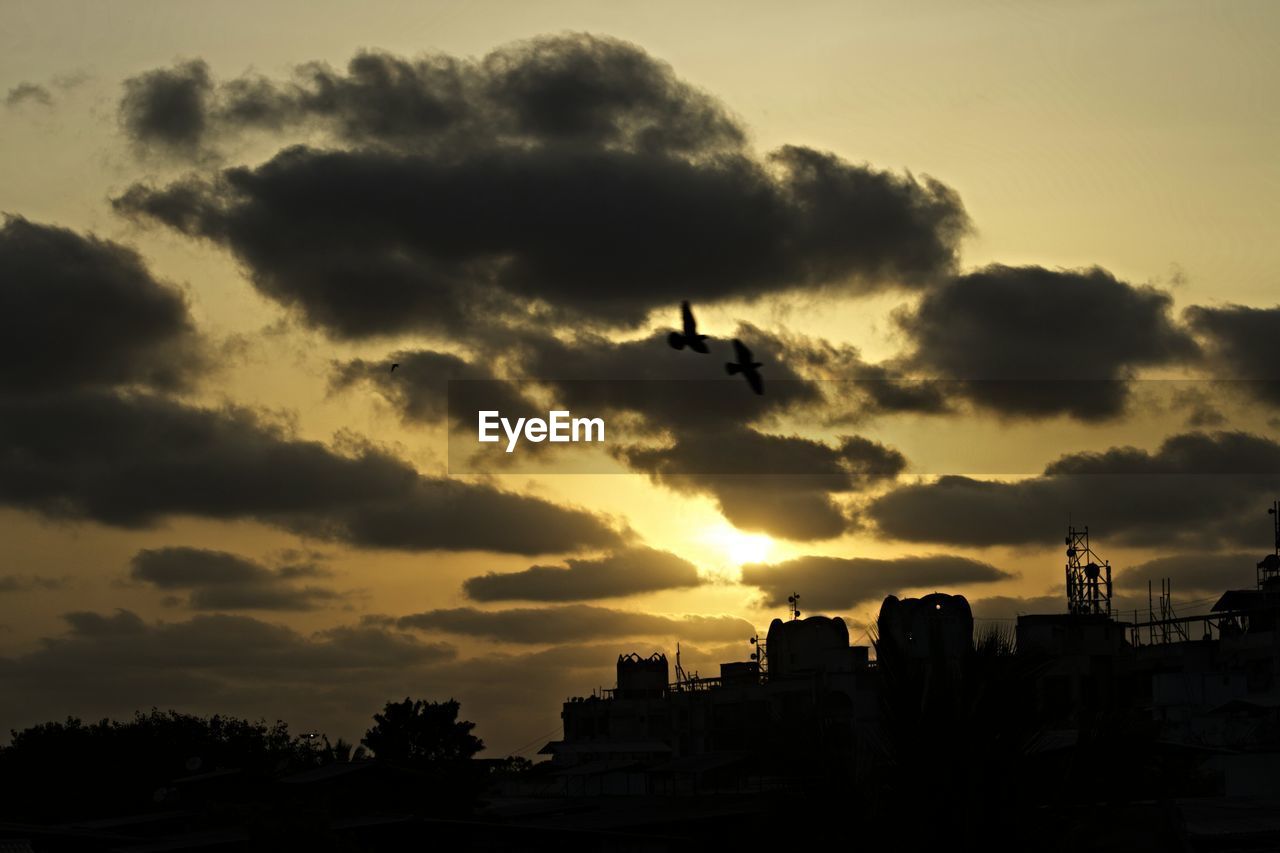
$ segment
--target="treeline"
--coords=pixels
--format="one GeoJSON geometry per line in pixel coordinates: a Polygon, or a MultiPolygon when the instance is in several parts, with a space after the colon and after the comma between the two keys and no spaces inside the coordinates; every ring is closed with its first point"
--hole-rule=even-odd
{"type": "MultiPolygon", "coordinates": [[[[74,718],[11,731],[10,744],[0,747],[0,815],[6,819],[45,822],[122,814],[171,806],[182,799],[186,790],[216,790],[221,798],[263,794],[264,786],[334,763],[371,762],[393,768],[411,782],[451,788],[453,806],[480,793],[475,785],[458,784],[460,776],[478,782],[483,774],[459,769],[485,747],[472,733],[475,723],[460,719],[457,701],[431,702],[407,699],[386,704],[357,746],[317,734],[293,735],[285,722],[252,721],[221,715],[203,716],[153,709],[127,720],[104,719],[90,724],[74,718]],[[221,778],[228,784],[212,785],[221,778]]],[[[484,763],[485,773],[517,771],[528,765],[521,758],[484,763]]]]}

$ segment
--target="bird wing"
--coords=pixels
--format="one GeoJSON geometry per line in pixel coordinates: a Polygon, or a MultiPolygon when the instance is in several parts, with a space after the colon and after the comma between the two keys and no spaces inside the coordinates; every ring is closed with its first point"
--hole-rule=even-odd
{"type": "Polygon", "coordinates": [[[683,301],[681,306],[682,312],[682,320],[684,333],[687,335],[696,335],[696,322],[689,301],[683,301]]]}
{"type": "Polygon", "coordinates": [[[752,361],[752,352],[739,340],[734,338],[733,343],[736,358],[739,363],[748,364],[752,361]]]}
{"type": "Polygon", "coordinates": [[[758,370],[754,370],[745,371],[745,376],[750,386],[755,393],[759,395],[763,395],[763,380],[761,375],[758,370]]]}

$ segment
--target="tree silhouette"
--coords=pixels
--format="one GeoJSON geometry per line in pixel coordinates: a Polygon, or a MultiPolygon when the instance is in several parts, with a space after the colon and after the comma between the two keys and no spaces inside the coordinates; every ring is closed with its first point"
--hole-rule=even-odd
{"type": "Polygon", "coordinates": [[[316,763],[307,745],[292,737],[283,721],[270,724],[217,715],[208,717],[154,709],[123,721],[105,719],[91,724],[72,717],[11,732],[11,744],[0,748],[0,815],[27,819],[64,819],[144,807],[152,804],[155,793],[176,778],[222,769],[234,769],[248,778],[266,778],[316,763]]]}
{"type": "Polygon", "coordinates": [[[484,748],[484,742],[470,733],[476,724],[467,720],[458,721],[459,703],[453,699],[443,702],[414,701],[407,697],[401,702],[388,702],[382,712],[374,715],[375,724],[366,733],[361,743],[379,758],[419,763],[460,760],[469,759],[484,748]]]}

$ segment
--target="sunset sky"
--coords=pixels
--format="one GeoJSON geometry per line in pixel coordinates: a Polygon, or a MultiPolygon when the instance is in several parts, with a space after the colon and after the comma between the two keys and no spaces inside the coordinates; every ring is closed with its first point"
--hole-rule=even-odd
{"type": "Polygon", "coordinates": [[[686,668],[712,676],[800,592],[805,612],[844,616],[861,644],[885,594],[961,592],[984,621],[1061,609],[1065,526],[1089,524],[1095,549],[1114,564],[1119,606],[1145,608],[1147,579],[1172,578],[1180,613],[1203,611],[1222,588],[1252,586],[1255,561],[1272,546],[1267,507],[1280,495],[1279,115],[1280,9],[1272,2],[533,3],[23,2],[0,4],[0,730],[73,715],[93,718],[155,707],[266,718],[355,740],[388,698],[458,699],[493,755],[533,751],[559,732],[559,702],[610,684],[619,652],[681,649],[686,668]],[[521,415],[559,406],[609,423],[606,444],[482,453],[465,392],[521,415]],[[764,396],[722,370],[736,336],[763,362],[764,396]],[[692,302],[711,354],[670,349],[683,298],[692,302]]]}

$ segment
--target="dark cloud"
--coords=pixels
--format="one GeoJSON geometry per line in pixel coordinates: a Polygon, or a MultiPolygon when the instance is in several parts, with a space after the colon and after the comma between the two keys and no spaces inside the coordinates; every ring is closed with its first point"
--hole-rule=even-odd
{"type": "Polygon", "coordinates": [[[213,94],[214,84],[207,64],[202,60],[189,60],[167,69],[156,69],[126,80],[124,84],[125,92],[119,106],[119,118],[126,132],[140,147],[158,148],[171,153],[193,156],[201,153],[203,140],[210,121],[208,113],[213,94]]]}
{"type": "Polygon", "coordinates": [[[1209,355],[1209,364],[1216,377],[1262,401],[1274,405],[1280,405],[1280,371],[1275,358],[1275,341],[1280,339],[1280,306],[1264,309],[1235,305],[1219,307],[1192,306],[1185,313],[1188,324],[1204,339],[1209,355]]]}
{"type": "Polygon", "coordinates": [[[948,590],[960,585],[996,582],[1015,577],[987,563],[959,556],[929,555],[925,556],[907,556],[890,559],[804,556],[776,564],[749,564],[742,567],[742,583],[763,589],[767,605],[776,606],[787,603],[788,596],[798,590],[802,593],[802,602],[807,608],[827,611],[850,608],[910,589],[929,588],[948,590]]]}
{"type": "Polygon", "coordinates": [[[546,410],[534,412],[529,402],[522,394],[518,384],[496,379],[490,370],[456,355],[428,350],[402,350],[390,354],[380,361],[356,359],[334,364],[330,382],[333,390],[344,390],[359,386],[370,387],[395,408],[406,423],[430,424],[448,421],[455,427],[476,428],[478,410],[496,410],[506,417],[546,416],[546,410]],[[391,364],[400,366],[391,372],[391,364]]]}
{"type": "Polygon", "coordinates": [[[1185,412],[1185,426],[1198,429],[1223,426],[1227,423],[1227,418],[1223,413],[1219,405],[1221,400],[1211,396],[1206,388],[1191,387],[1174,390],[1171,399],[1171,407],[1176,411],[1185,412]]]}
{"type": "Polygon", "coordinates": [[[713,496],[726,519],[741,529],[762,531],[784,538],[804,541],[831,538],[841,535],[854,524],[834,496],[858,491],[895,478],[905,468],[905,460],[899,452],[861,437],[844,437],[838,447],[798,436],[771,435],[740,427],[726,428],[718,432],[701,432],[683,437],[669,447],[623,449],[621,455],[633,469],[647,473],[654,481],[681,492],[713,496]]]}
{"type": "Polygon", "coordinates": [[[20,217],[7,217],[0,231],[0,394],[42,394],[67,389],[106,385],[144,385],[165,390],[183,387],[205,367],[205,357],[182,293],[155,280],[138,254],[127,247],[60,228],[32,223],[20,217]]]}
{"type": "Polygon", "coordinates": [[[754,630],[749,622],[733,616],[699,616],[671,617],[578,604],[541,608],[521,608],[487,611],[470,608],[440,609],[401,617],[395,622],[398,627],[485,638],[519,644],[552,644],[594,639],[640,637],[647,638],[678,638],[696,641],[714,641],[750,637],[754,630]]]}
{"type": "Polygon", "coordinates": [[[295,565],[270,569],[252,560],[227,552],[185,547],[140,550],[132,559],[131,577],[149,583],[161,590],[178,590],[189,592],[188,607],[199,610],[307,610],[333,603],[340,595],[333,589],[312,585],[299,585],[291,581],[317,576],[320,572],[315,566],[295,565]]]}
{"type": "Polygon", "coordinates": [[[762,160],[741,147],[742,133],[719,106],[632,45],[583,35],[524,42],[498,51],[477,66],[440,56],[413,63],[382,54],[360,54],[345,76],[312,65],[290,86],[250,80],[208,101],[206,69],[193,63],[135,78],[122,108],[137,138],[187,148],[210,124],[225,125],[235,103],[243,121],[277,125],[291,116],[331,119],[353,150],[286,149],[258,168],[231,168],[206,181],[188,178],[161,189],[136,184],[115,201],[117,210],[223,244],[246,264],[260,292],[299,311],[308,323],[344,338],[413,331],[463,335],[469,327],[538,310],[607,325],[635,324],[657,306],[827,287],[846,294],[925,285],[953,268],[967,218],[955,193],[937,181],[890,174],[803,147],[784,147],[762,160]],[[155,103],[134,96],[156,86],[155,103]]]}
{"type": "Polygon", "coordinates": [[[959,390],[975,404],[1007,416],[1030,417],[1068,415],[1085,421],[1116,417],[1123,411],[1128,393],[1126,381],[1137,368],[1179,362],[1197,355],[1196,343],[1169,318],[1171,296],[1150,286],[1131,286],[1101,269],[1069,271],[995,265],[954,279],[925,293],[917,307],[897,318],[915,347],[906,361],[911,368],[962,381],[959,390]]]}
{"type": "Polygon", "coordinates": [[[361,546],[421,550],[476,550],[536,554],[612,547],[620,544],[620,534],[597,515],[485,485],[422,475],[406,463],[372,446],[354,444],[341,452],[317,442],[300,440],[243,409],[198,409],[153,396],[83,393],[50,399],[0,399],[0,503],[63,518],[85,518],[120,526],[144,526],[168,517],[187,515],[226,519],[253,519],[307,535],[361,546]]]}
{"type": "Polygon", "coordinates": [[[26,103],[32,103],[44,106],[52,106],[53,102],[52,96],[48,89],[44,86],[26,81],[23,81],[10,89],[5,98],[5,106],[10,107],[16,107],[26,103]]]}
{"type": "Polygon", "coordinates": [[[215,84],[205,63],[193,60],[127,80],[120,111],[127,131],[140,144],[158,144],[190,153],[213,146],[228,135],[250,127],[277,131],[293,125],[319,125],[346,142],[408,150],[453,149],[498,138],[526,144],[549,143],[697,153],[731,150],[742,145],[745,134],[717,101],[678,79],[671,68],[634,45],[615,39],[578,34],[536,38],[503,46],[478,61],[438,54],[410,60],[384,52],[362,51],[354,56],[343,73],[322,62],[299,66],[292,79],[281,83],[254,74],[215,84]]]}
{"type": "Polygon", "coordinates": [[[1056,543],[1069,517],[1089,524],[1102,541],[1144,546],[1167,545],[1174,542],[1207,547],[1269,542],[1260,514],[1280,487],[1280,443],[1242,432],[1182,433],[1168,438],[1153,452],[1129,447],[1064,456],[1047,466],[1043,475],[1011,482],[978,480],[960,476],[945,476],[933,482],[902,486],[870,502],[864,513],[885,537],[909,541],[974,546],[1056,543]]]}
{"type": "Polygon", "coordinates": [[[38,590],[55,590],[64,588],[66,584],[66,578],[54,578],[35,575],[10,575],[0,575],[0,593],[19,592],[38,590]]]}
{"type": "Polygon", "coordinates": [[[694,564],[669,552],[638,546],[591,559],[567,559],[565,567],[535,566],[523,571],[508,573],[491,573],[468,579],[463,585],[469,598],[479,601],[525,600],[530,601],[580,601],[695,586],[702,583],[694,564]]]}
{"type": "Polygon", "coordinates": [[[1223,552],[1194,553],[1160,557],[1132,566],[1115,566],[1114,571],[1114,586],[1122,593],[1140,593],[1144,610],[1148,583],[1158,590],[1163,578],[1172,581],[1175,598],[1185,600],[1192,595],[1214,597],[1228,589],[1253,588],[1256,583],[1256,565],[1264,551],[1265,540],[1259,537],[1257,552],[1223,552]]]}
{"type": "MultiPolygon", "coordinates": [[[[680,435],[763,421],[806,406],[818,406],[823,398],[816,384],[796,371],[773,335],[750,324],[740,324],[734,329],[707,342],[713,351],[705,357],[670,348],[665,329],[639,339],[615,341],[602,335],[581,333],[569,338],[529,332],[504,336],[490,358],[507,358],[520,375],[553,387],[557,401],[574,410],[640,416],[650,431],[668,431],[680,435]],[[727,376],[723,363],[732,358],[731,338],[741,338],[752,349],[768,384],[768,393],[762,396],[747,393],[743,382],[727,376]]],[[[677,305],[672,306],[673,321],[678,320],[677,305]]]]}
{"type": "Polygon", "coordinates": [[[828,384],[808,377],[836,360],[748,324],[740,324],[731,334],[711,339],[712,355],[705,357],[671,349],[663,330],[641,339],[617,342],[598,335],[580,334],[568,340],[529,332],[503,341],[518,369],[551,388],[557,404],[574,411],[610,416],[611,448],[620,461],[676,492],[712,495],[728,520],[740,527],[800,540],[835,537],[852,524],[835,497],[842,493],[861,491],[897,476],[907,464],[899,452],[856,436],[845,436],[830,444],[796,435],[772,434],[752,426],[848,403],[830,399],[828,384]],[[724,373],[724,360],[731,356],[730,337],[746,340],[767,379],[767,393],[760,397],[724,373]]]}
{"type": "Polygon", "coordinates": [[[614,39],[582,34],[539,38],[506,46],[489,54],[482,63],[486,94],[519,134],[542,140],[570,141],[643,150],[698,152],[737,148],[746,135],[716,100],[678,79],[670,66],[652,58],[641,47],[614,39]]]}
{"type": "Polygon", "coordinates": [[[228,247],[251,270],[256,288],[270,298],[299,310],[307,322],[344,338],[420,330],[457,335],[473,324],[542,304],[562,315],[613,324],[637,323],[652,309],[686,297],[705,300],[752,296],[827,285],[858,293],[895,284],[921,284],[953,260],[958,203],[946,188],[846,164],[804,148],[776,153],[769,167],[740,155],[699,163],[659,154],[524,148],[479,149],[459,160],[371,151],[320,151],[294,147],[255,169],[233,168],[202,188],[188,180],[160,190],[136,185],[113,202],[120,213],[150,218],[228,247]]]}
{"type": "Polygon", "coordinates": [[[1025,597],[1005,596],[992,596],[970,599],[971,610],[976,620],[990,620],[1013,621],[1020,615],[1037,614],[1061,614],[1067,612],[1067,603],[1065,594],[1057,595],[1049,595],[1025,597]]]}

